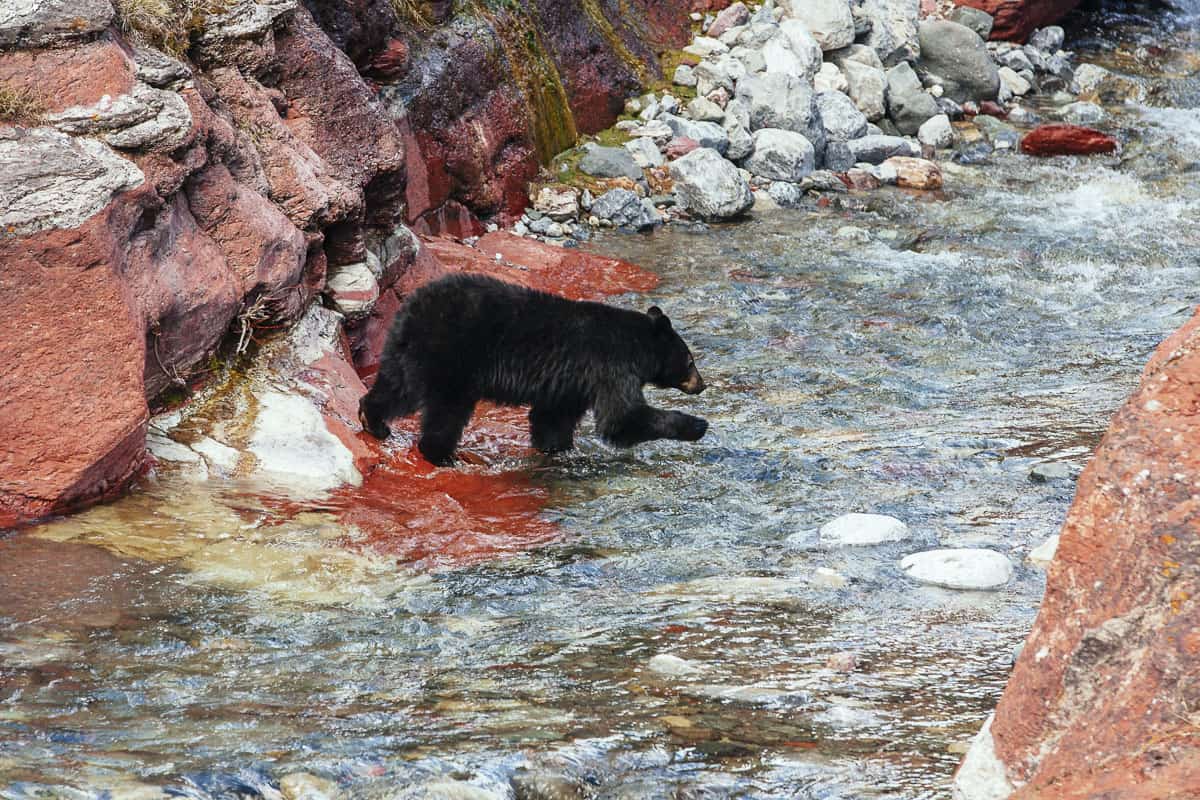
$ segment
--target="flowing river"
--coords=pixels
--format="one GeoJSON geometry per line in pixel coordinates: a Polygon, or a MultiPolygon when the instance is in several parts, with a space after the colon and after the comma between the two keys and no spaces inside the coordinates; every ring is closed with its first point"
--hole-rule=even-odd
{"type": "Polygon", "coordinates": [[[495,454],[457,473],[424,475],[443,504],[430,509],[404,505],[406,483],[349,491],[299,510],[248,485],[149,478],[118,503],[0,538],[0,559],[14,566],[0,601],[0,797],[279,797],[280,778],[294,772],[326,779],[348,796],[403,798],[945,798],[964,745],[996,702],[1041,597],[1045,575],[1025,557],[1063,523],[1074,480],[1031,481],[1033,466],[1060,461],[1077,474],[1157,342],[1187,319],[1200,297],[1200,39],[1192,26],[1164,16],[1095,16],[1068,41],[1081,55],[1145,84],[1145,100],[1108,106],[1108,123],[1127,144],[1117,157],[1039,160],[1002,152],[980,167],[945,163],[946,191],[934,195],[890,190],[836,198],[828,207],[761,213],[740,224],[597,236],[590,247],[652,268],[663,280],[654,295],[617,299],[639,307],[661,304],[692,346],[710,389],[697,398],[654,391],[652,402],[705,415],[713,428],[700,444],[658,443],[624,454],[601,445],[586,422],[576,452],[554,460],[495,454]],[[934,547],[987,547],[1009,555],[1016,574],[999,592],[958,592],[915,584],[897,566],[902,555],[934,547]],[[872,547],[823,548],[815,530],[835,516],[852,511],[892,514],[910,525],[911,540],[872,547]]]}

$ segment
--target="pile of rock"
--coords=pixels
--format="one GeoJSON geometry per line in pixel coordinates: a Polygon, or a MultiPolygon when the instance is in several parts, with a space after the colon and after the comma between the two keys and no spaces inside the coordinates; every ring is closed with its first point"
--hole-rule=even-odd
{"type": "MultiPolygon", "coordinates": [[[[1075,67],[1059,27],[1036,30],[1026,45],[985,41],[993,23],[988,13],[968,7],[955,8],[947,19],[921,18],[917,0],[768,0],[755,8],[739,2],[699,20],[703,32],[684,50],[695,63],[680,64],[671,77],[676,88],[630,99],[617,129],[630,139],[619,146],[585,145],[577,170],[606,186],[603,194],[558,187],[544,189],[516,231],[551,239],[586,238],[589,225],[644,230],[681,215],[707,220],[737,217],[758,202],[794,207],[810,193],[870,189],[886,184],[918,189],[938,189],[943,184],[938,155],[966,164],[986,162],[996,150],[1017,150],[1023,138],[1017,127],[1035,125],[1038,118],[1020,100],[1036,92],[1052,94],[1065,122],[1091,125],[1103,119],[1101,107],[1067,93],[1095,94],[1110,76],[1098,66],[1075,67]]],[[[1063,137],[1079,136],[1080,152],[1104,152],[1092,132],[1081,134],[1057,129],[1048,135],[1055,146],[1063,137]]],[[[1039,141],[1025,151],[1039,156],[1049,152],[1039,141]]]]}

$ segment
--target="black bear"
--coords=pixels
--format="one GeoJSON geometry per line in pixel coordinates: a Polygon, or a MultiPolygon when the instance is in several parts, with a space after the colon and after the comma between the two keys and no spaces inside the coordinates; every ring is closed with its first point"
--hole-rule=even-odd
{"type": "Polygon", "coordinates": [[[593,410],[600,435],[617,446],[629,446],[654,439],[699,440],[709,427],[703,418],[648,406],[642,390],[647,383],[696,395],[706,387],[689,350],[660,309],[654,306],[645,314],[593,302],[574,301],[480,275],[458,274],[429,283],[414,293],[392,323],[375,384],[361,402],[359,416],[365,430],[381,440],[389,436],[388,419],[423,412],[418,448],[430,463],[448,464],[477,402],[484,399],[507,405],[529,405],[532,446],[545,453],[572,449],[574,429],[587,410],[593,410]]]}

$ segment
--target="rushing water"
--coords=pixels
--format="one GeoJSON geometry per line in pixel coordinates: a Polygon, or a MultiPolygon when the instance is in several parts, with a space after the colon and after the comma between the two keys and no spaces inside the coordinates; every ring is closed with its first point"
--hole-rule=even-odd
{"type": "Polygon", "coordinates": [[[346,794],[375,797],[662,797],[941,798],[967,739],[995,703],[1042,592],[1043,576],[1024,556],[1062,524],[1073,484],[1030,482],[1030,467],[1051,460],[1081,467],[1157,341],[1184,321],[1197,301],[1200,135],[1199,41],[1186,31],[1121,17],[1121,36],[1080,32],[1085,57],[1146,79],[1150,100],[1110,110],[1130,143],[1119,157],[1041,161],[1000,154],[987,167],[947,167],[947,191],[937,196],[884,191],[809,210],[768,212],[736,225],[600,237],[592,247],[651,267],[663,277],[659,291],[627,302],[663,305],[691,344],[711,389],[697,398],[656,393],[655,402],[707,415],[712,431],[699,445],[660,443],[623,454],[601,446],[586,426],[576,453],[549,461],[506,454],[460,472],[422,475],[441,498],[433,509],[405,507],[403,480],[299,509],[248,486],[152,478],[121,502],[0,540],[5,579],[0,605],[0,797],[154,797],[157,786],[188,797],[276,796],[281,776],[301,771],[333,780],[346,794]],[[956,592],[914,585],[896,567],[900,555],[934,546],[985,546],[1008,554],[1017,574],[999,593],[956,592]],[[850,510],[893,514],[910,524],[912,541],[867,548],[822,548],[815,528],[850,510]],[[838,588],[816,570],[832,569],[850,581],[838,588]]]}

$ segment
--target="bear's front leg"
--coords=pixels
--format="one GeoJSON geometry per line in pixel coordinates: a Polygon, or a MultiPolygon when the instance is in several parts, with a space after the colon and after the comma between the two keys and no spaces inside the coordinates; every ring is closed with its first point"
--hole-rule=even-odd
{"type": "Polygon", "coordinates": [[[424,458],[431,463],[438,466],[445,466],[453,463],[453,455],[463,432],[472,415],[475,402],[450,404],[432,399],[427,403],[422,416],[422,429],[418,444],[418,448],[424,458]]]}
{"type": "Polygon", "coordinates": [[[626,447],[657,439],[671,439],[683,441],[696,441],[703,437],[709,425],[704,419],[677,411],[665,411],[646,405],[639,405],[618,416],[604,419],[600,425],[600,432],[605,439],[616,445],[626,447]]]}
{"type": "Polygon", "coordinates": [[[552,453],[568,451],[574,447],[573,438],[574,432],[584,412],[576,411],[549,410],[536,407],[532,407],[529,414],[531,430],[531,442],[534,448],[544,453],[552,453]]]}

